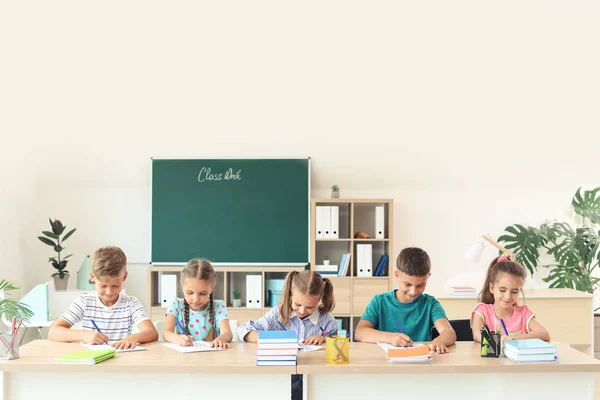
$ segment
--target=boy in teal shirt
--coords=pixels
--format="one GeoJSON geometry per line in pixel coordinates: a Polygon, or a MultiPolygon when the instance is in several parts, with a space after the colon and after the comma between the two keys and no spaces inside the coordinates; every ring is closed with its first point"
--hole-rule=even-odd
{"type": "Polygon", "coordinates": [[[383,342],[398,346],[411,346],[413,341],[422,342],[429,342],[428,347],[439,354],[448,352],[447,347],[453,345],[456,340],[456,334],[451,326],[441,305],[434,297],[423,293],[430,275],[431,263],[429,256],[425,251],[419,248],[405,248],[399,254],[394,271],[394,277],[397,281],[399,289],[376,295],[371,300],[357,326],[355,337],[357,341],[370,342],[383,342]],[[434,325],[440,334],[435,340],[431,341],[431,329],[434,325]]]}

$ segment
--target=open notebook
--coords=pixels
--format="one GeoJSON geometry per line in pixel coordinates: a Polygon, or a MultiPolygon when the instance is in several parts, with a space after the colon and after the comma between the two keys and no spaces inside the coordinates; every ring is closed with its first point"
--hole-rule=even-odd
{"type": "Polygon", "coordinates": [[[385,351],[390,363],[431,363],[433,360],[431,353],[428,347],[422,344],[413,344],[413,346],[405,347],[394,346],[387,343],[378,343],[378,346],[385,351]]]}
{"type": "Polygon", "coordinates": [[[164,343],[165,346],[173,349],[182,353],[200,352],[211,351],[220,351],[224,349],[220,348],[211,348],[209,342],[201,341],[194,341],[192,346],[182,346],[172,343],[164,343]]]}
{"type": "Polygon", "coordinates": [[[85,343],[86,342],[80,342],[80,344],[89,349],[96,350],[108,350],[112,349],[119,353],[123,352],[127,352],[136,351],[147,350],[143,347],[137,346],[135,348],[123,349],[115,349],[109,344],[115,343],[115,341],[109,341],[108,344],[97,345],[93,345],[85,343]]]}

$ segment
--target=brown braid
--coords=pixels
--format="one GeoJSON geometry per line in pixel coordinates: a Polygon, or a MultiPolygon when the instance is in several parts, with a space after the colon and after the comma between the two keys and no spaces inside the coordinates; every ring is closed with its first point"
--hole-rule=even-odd
{"type": "Polygon", "coordinates": [[[214,309],[214,304],[213,293],[211,292],[209,296],[209,318],[212,322],[212,326],[210,331],[209,332],[207,337],[207,341],[211,341],[215,339],[217,335],[216,334],[216,321],[214,309]]]}
{"type": "MultiPolygon", "coordinates": [[[[184,297],[184,324],[183,326],[186,331],[189,331],[189,317],[190,311],[189,313],[190,307],[188,303],[184,297]]],[[[187,332],[182,332],[182,334],[187,335],[187,332]]]]}

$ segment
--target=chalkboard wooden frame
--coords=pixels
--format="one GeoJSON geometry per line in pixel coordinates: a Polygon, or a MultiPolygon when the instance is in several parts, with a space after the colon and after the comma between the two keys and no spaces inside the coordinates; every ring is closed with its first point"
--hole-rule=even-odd
{"type": "Polygon", "coordinates": [[[180,265],[195,257],[208,258],[214,265],[253,266],[304,266],[310,261],[310,158],[151,158],[151,263],[155,265],[180,265]]]}

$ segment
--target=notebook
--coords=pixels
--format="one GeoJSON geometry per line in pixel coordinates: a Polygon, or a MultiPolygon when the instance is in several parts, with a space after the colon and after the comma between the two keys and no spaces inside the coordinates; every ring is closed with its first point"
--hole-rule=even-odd
{"type": "Polygon", "coordinates": [[[323,346],[315,345],[308,345],[301,342],[303,341],[299,341],[298,344],[298,350],[301,351],[307,352],[311,351],[315,351],[322,350],[323,348],[323,346]]]}
{"type": "MultiPolygon", "coordinates": [[[[80,342],[80,344],[89,349],[96,350],[107,350],[114,349],[111,345],[110,344],[117,342],[115,341],[109,341],[108,344],[96,345],[92,345],[84,342],[80,342]]],[[[116,349],[114,350],[119,353],[124,352],[128,352],[146,350],[144,347],[139,346],[135,345],[137,346],[135,348],[121,349],[116,349]]]]}
{"type": "Polygon", "coordinates": [[[182,353],[200,352],[211,351],[219,351],[224,350],[221,348],[211,347],[209,342],[201,341],[194,341],[192,346],[182,346],[172,343],[164,343],[165,346],[175,350],[182,353]]]}
{"type": "Polygon", "coordinates": [[[509,350],[505,348],[503,352],[506,357],[513,361],[517,363],[533,363],[554,362],[558,361],[558,357],[554,354],[550,353],[544,354],[516,354],[509,350]]]}
{"type": "Polygon", "coordinates": [[[536,339],[529,339],[509,340],[503,342],[504,348],[518,355],[525,354],[556,354],[556,347],[550,343],[544,341],[540,339],[534,338],[536,339]]]}
{"type": "Polygon", "coordinates": [[[378,346],[386,352],[389,363],[430,363],[433,359],[430,351],[428,347],[422,344],[414,344],[413,346],[405,347],[400,347],[385,343],[378,343],[378,346]]]}
{"type": "Polygon", "coordinates": [[[116,353],[115,349],[111,349],[101,350],[84,350],[72,353],[67,354],[57,359],[57,363],[78,364],[96,364],[103,361],[113,357],[116,353]]]}

